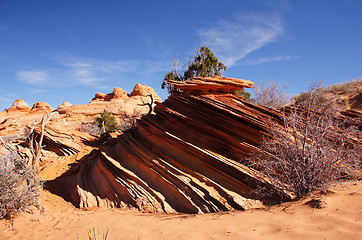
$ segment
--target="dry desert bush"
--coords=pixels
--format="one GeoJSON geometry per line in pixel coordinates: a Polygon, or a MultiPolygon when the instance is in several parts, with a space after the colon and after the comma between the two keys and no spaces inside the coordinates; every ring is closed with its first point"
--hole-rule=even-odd
{"type": "Polygon", "coordinates": [[[20,156],[13,152],[7,154],[0,157],[0,218],[6,218],[11,219],[13,215],[31,206],[37,206],[41,188],[41,183],[36,173],[31,166],[28,165],[20,156]]]}
{"type": "Polygon", "coordinates": [[[271,108],[276,109],[278,109],[282,107],[288,103],[288,98],[286,92],[285,94],[286,85],[282,85],[278,82],[268,82],[266,83],[255,84],[254,86],[255,98],[252,99],[253,103],[271,108]]]}
{"type": "Polygon", "coordinates": [[[39,122],[34,122],[32,127],[27,134],[28,135],[27,139],[29,143],[29,149],[32,156],[29,160],[26,155],[22,154],[17,145],[15,147],[11,146],[0,136],[0,142],[7,151],[5,154],[0,154],[0,219],[5,218],[10,219],[12,225],[12,217],[18,213],[32,206],[40,208],[40,193],[42,186],[39,176],[39,164],[42,154],[42,144],[45,128],[52,115],[47,110],[39,122]],[[34,129],[38,124],[40,128],[40,135],[38,139],[35,138],[34,134],[34,129]]]}
{"type": "Polygon", "coordinates": [[[320,102],[320,84],[316,83],[310,90],[303,101],[297,106],[286,107],[282,110],[283,116],[281,122],[270,121],[268,122],[270,130],[263,138],[261,147],[261,151],[253,153],[250,159],[250,166],[260,171],[260,177],[268,177],[279,189],[293,192],[299,197],[306,195],[315,190],[324,189],[330,184],[341,179],[348,177],[353,178],[358,176],[358,172],[361,168],[361,160],[362,152],[361,141],[362,137],[361,132],[355,125],[346,123],[338,116],[338,112],[332,102],[320,102]]]}

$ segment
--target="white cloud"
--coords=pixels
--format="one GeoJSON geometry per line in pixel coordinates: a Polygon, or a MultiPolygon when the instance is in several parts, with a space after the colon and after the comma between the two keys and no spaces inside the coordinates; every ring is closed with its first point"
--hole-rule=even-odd
{"type": "Polygon", "coordinates": [[[67,55],[63,54],[61,55],[54,56],[50,58],[55,60],[62,65],[71,69],[86,69],[93,72],[104,72],[108,73],[117,72],[130,72],[137,68],[139,62],[134,60],[112,61],[94,59],[90,58],[86,58],[72,55],[67,55]]]}
{"type": "Polygon", "coordinates": [[[131,75],[134,76],[144,78],[151,74],[158,72],[165,72],[172,68],[171,63],[150,61],[126,60],[115,61],[95,59],[96,58],[87,58],[66,53],[59,53],[61,54],[49,55],[50,54],[43,56],[52,62],[52,67],[45,70],[41,69],[37,71],[19,71],[17,74],[19,79],[29,84],[34,84],[45,83],[46,79],[48,85],[57,85],[61,84],[62,86],[77,85],[90,86],[98,88],[102,87],[101,85],[108,80],[131,75]]]}
{"type": "Polygon", "coordinates": [[[215,27],[200,30],[199,33],[203,39],[205,39],[212,50],[227,66],[232,66],[239,60],[244,58],[250,53],[276,40],[283,32],[283,26],[282,19],[280,14],[271,14],[269,15],[255,14],[253,15],[246,15],[236,18],[232,21],[228,21],[224,20],[217,23],[215,27]]]}
{"type": "Polygon", "coordinates": [[[45,83],[47,81],[48,73],[43,71],[18,71],[17,73],[17,77],[22,81],[32,85],[37,85],[45,83]]]}
{"type": "Polygon", "coordinates": [[[256,65],[269,62],[281,61],[290,60],[294,60],[300,58],[299,56],[275,56],[273,57],[264,57],[252,60],[247,60],[241,63],[243,65],[256,65]]]}

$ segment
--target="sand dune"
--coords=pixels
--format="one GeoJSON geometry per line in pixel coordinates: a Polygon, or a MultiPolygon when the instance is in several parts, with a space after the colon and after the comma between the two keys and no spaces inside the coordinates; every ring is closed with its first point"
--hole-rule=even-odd
{"type": "Polygon", "coordinates": [[[78,235],[82,239],[87,239],[87,229],[94,228],[102,232],[105,227],[109,229],[109,239],[295,239],[362,239],[362,182],[349,182],[332,188],[332,193],[318,197],[322,200],[322,209],[314,208],[309,204],[312,197],[294,202],[290,202],[264,209],[241,211],[235,211],[223,213],[190,215],[184,214],[143,214],[132,211],[121,211],[116,209],[85,211],[76,208],[61,198],[46,191],[42,192],[42,204],[48,209],[42,213],[36,210],[33,214],[23,213],[14,220],[14,230],[8,230],[8,222],[0,221],[0,239],[77,239],[78,235]]]}

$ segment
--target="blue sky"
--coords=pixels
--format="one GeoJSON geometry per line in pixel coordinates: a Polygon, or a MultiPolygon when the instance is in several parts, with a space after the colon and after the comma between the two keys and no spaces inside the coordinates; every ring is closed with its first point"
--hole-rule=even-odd
{"type": "Polygon", "coordinates": [[[13,101],[19,98],[23,99],[31,106],[38,101],[46,101],[54,108],[66,100],[74,104],[87,104],[97,92],[109,93],[117,86],[130,93],[137,82],[151,86],[164,100],[168,93],[160,87],[164,76],[172,67],[174,58],[180,53],[183,63],[195,52],[201,39],[202,44],[206,43],[219,59],[228,66],[224,76],[246,79],[256,82],[269,81],[277,81],[289,85],[288,92],[291,96],[305,90],[315,81],[321,79],[326,86],[332,84],[362,77],[362,0],[301,1],[293,0],[247,0],[231,1],[195,0],[169,1],[71,0],[0,0],[0,110],[10,107],[13,101]]]}

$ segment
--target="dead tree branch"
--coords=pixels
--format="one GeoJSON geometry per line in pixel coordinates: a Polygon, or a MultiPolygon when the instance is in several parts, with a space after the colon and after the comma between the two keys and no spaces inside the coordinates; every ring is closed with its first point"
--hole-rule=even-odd
{"type": "Polygon", "coordinates": [[[153,106],[154,102],[153,95],[150,93],[146,96],[150,97],[151,101],[149,102],[144,102],[142,99],[142,103],[144,104],[139,104],[139,106],[147,106],[149,107],[149,111],[148,111],[147,115],[150,115],[153,111],[153,106]]]}

